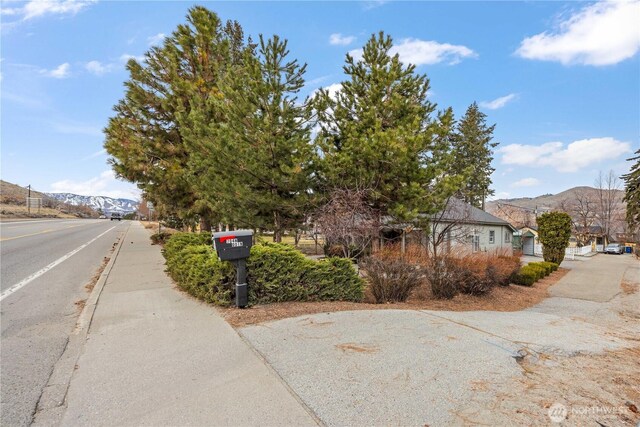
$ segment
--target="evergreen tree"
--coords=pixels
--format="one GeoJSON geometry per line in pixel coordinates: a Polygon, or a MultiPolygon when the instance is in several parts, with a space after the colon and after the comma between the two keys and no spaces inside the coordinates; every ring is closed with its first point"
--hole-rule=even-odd
{"type": "Polygon", "coordinates": [[[629,173],[622,176],[625,183],[625,195],[623,200],[626,202],[626,219],[630,230],[632,234],[638,232],[640,227],[640,149],[635,152],[636,156],[626,160],[634,162],[629,173]]]}
{"type": "Polygon", "coordinates": [[[539,240],[543,247],[543,257],[545,262],[553,262],[560,265],[565,257],[565,250],[569,244],[569,240],[571,236],[572,224],[571,216],[564,212],[545,212],[537,218],[539,240]]]}
{"type": "Polygon", "coordinates": [[[343,188],[367,190],[367,203],[382,217],[391,216],[398,220],[416,220],[420,213],[430,214],[441,208],[445,198],[455,190],[456,179],[446,174],[449,166],[446,162],[448,145],[446,136],[439,138],[443,125],[452,120],[452,113],[448,110],[435,120],[431,117],[437,107],[426,98],[430,83],[427,77],[416,72],[415,66],[401,64],[398,54],[391,56],[392,38],[382,33],[372,36],[364,47],[361,60],[348,55],[343,69],[347,78],[334,96],[324,89],[314,98],[320,129],[316,141],[321,157],[317,170],[322,189],[343,188]]]}
{"type": "Polygon", "coordinates": [[[492,142],[495,125],[487,126],[486,121],[486,115],[480,111],[478,106],[474,101],[468,108],[456,127],[456,132],[453,143],[455,160],[453,174],[466,176],[463,186],[458,193],[459,198],[476,207],[484,209],[485,198],[495,193],[490,187],[492,183],[491,175],[495,169],[491,165],[493,158],[493,150],[499,143],[492,142]]]}
{"type": "Polygon", "coordinates": [[[228,66],[232,52],[241,51],[243,37],[241,28],[236,22],[229,22],[224,27],[216,14],[202,7],[194,7],[189,10],[186,25],[179,25],[176,31],[165,39],[162,46],[152,48],[146,53],[143,61],[130,60],[126,66],[131,78],[125,83],[125,96],[114,108],[116,115],[111,118],[105,131],[106,137],[105,148],[111,156],[110,163],[118,176],[136,183],[150,201],[163,208],[165,212],[187,218],[197,215],[209,220],[214,216],[211,206],[205,204],[201,189],[195,185],[197,172],[190,169],[190,152],[194,148],[185,145],[183,134],[189,123],[186,119],[192,106],[220,95],[216,89],[219,73],[228,66]]]}
{"type": "MultiPolygon", "coordinates": [[[[224,207],[225,219],[234,224],[256,228],[266,228],[274,231],[274,241],[280,241],[284,230],[300,227],[308,208],[311,185],[311,166],[314,154],[310,141],[310,123],[311,112],[306,102],[299,103],[297,93],[304,85],[306,65],[300,65],[296,59],[289,59],[288,43],[277,36],[265,41],[261,35],[256,52],[252,47],[245,50],[241,68],[231,69],[223,83],[224,101],[220,106],[225,116],[223,121],[200,122],[202,131],[197,137],[205,152],[215,154],[200,157],[201,181],[220,191],[209,194],[219,206],[224,207]]],[[[200,114],[200,120],[207,114],[200,114]]]]}

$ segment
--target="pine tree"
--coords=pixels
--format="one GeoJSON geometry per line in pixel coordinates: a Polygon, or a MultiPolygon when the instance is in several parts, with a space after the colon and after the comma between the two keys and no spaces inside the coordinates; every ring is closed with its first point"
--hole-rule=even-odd
{"type": "Polygon", "coordinates": [[[320,129],[316,141],[321,157],[318,167],[318,177],[324,191],[329,191],[333,188],[345,188],[367,190],[367,203],[382,217],[390,216],[398,220],[416,220],[420,213],[432,213],[442,206],[443,198],[454,190],[455,178],[446,175],[446,138],[437,138],[444,122],[450,120],[451,112],[445,113],[437,121],[431,117],[437,107],[427,99],[429,81],[426,75],[417,74],[414,64],[404,65],[397,54],[391,56],[392,38],[382,33],[371,37],[363,49],[362,59],[357,60],[348,54],[343,69],[347,79],[342,82],[340,90],[333,96],[324,89],[316,96],[315,103],[320,129]]]}
{"type": "Polygon", "coordinates": [[[475,102],[469,106],[464,115],[458,122],[453,143],[454,155],[456,159],[453,174],[466,176],[462,189],[458,193],[459,198],[476,207],[484,209],[485,198],[495,193],[490,187],[492,183],[491,176],[495,169],[491,165],[493,158],[493,150],[499,143],[492,142],[495,124],[490,126],[486,125],[486,115],[480,111],[478,106],[475,102]]]}
{"type": "Polygon", "coordinates": [[[286,41],[275,36],[266,41],[261,35],[256,52],[252,48],[245,51],[241,67],[227,74],[223,88],[225,98],[222,107],[225,117],[222,122],[210,122],[199,138],[206,152],[214,154],[200,159],[203,172],[199,179],[220,191],[210,194],[218,205],[224,207],[225,217],[229,222],[247,227],[269,229],[274,231],[274,241],[280,241],[284,230],[299,228],[308,209],[311,185],[311,166],[314,154],[310,141],[310,123],[311,111],[306,102],[298,102],[297,93],[304,85],[304,74],[307,66],[290,59],[286,41]]]}
{"type": "Polygon", "coordinates": [[[623,200],[626,202],[626,217],[627,223],[632,234],[638,232],[640,228],[640,149],[635,152],[636,156],[626,160],[634,162],[629,173],[622,176],[625,183],[625,195],[623,200]]]}
{"type": "Polygon", "coordinates": [[[196,185],[198,171],[192,171],[190,163],[190,153],[194,148],[186,145],[184,135],[190,125],[189,114],[192,107],[220,94],[216,89],[219,76],[231,61],[232,53],[242,50],[243,31],[237,23],[229,22],[224,27],[216,14],[202,7],[194,7],[189,10],[186,25],[180,25],[160,46],[151,48],[146,54],[143,61],[130,60],[126,66],[131,78],[125,83],[126,91],[125,96],[114,108],[116,115],[111,118],[105,131],[106,137],[105,148],[111,156],[110,163],[118,176],[136,183],[150,201],[166,214],[174,214],[184,219],[192,218],[196,215],[210,221],[215,214],[205,200],[200,187],[196,185]]]}

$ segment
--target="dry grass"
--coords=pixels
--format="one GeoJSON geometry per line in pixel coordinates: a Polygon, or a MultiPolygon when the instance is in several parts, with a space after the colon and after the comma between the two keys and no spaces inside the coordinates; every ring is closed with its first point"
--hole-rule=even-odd
{"type": "MultiPolygon", "coordinates": [[[[140,221],[140,222],[144,227],[145,229],[149,230],[153,233],[157,233],[158,231],[158,222],[156,221],[140,221]]],[[[161,232],[166,232],[172,234],[179,232],[180,231],[163,225],[161,228],[161,232]]]]}
{"type": "Polygon", "coordinates": [[[257,305],[246,309],[228,308],[219,308],[220,312],[232,326],[237,327],[304,315],[319,313],[340,311],[359,310],[397,309],[412,310],[467,311],[500,311],[505,312],[522,310],[537,304],[548,297],[548,288],[562,278],[569,270],[561,268],[544,279],[540,280],[530,287],[511,285],[504,287],[495,287],[489,294],[478,296],[460,294],[449,300],[432,299],[426,287],[422,287],[405,303],[374,304],[371,296],[367,296],[365,302],[361,303],[337,301],[309,302],[287,302],[264,305],[257,305]]]}
{"type": "Polygon", "coordinates": [[[0,205],[0,218],[4,219],[15,218],[77,218],[75,215],[63,213],[56,209],[50,208],[31,209],[31,213],[29,213],[28,208],[23,205],[17,205],[2,203],[0,205]]]}

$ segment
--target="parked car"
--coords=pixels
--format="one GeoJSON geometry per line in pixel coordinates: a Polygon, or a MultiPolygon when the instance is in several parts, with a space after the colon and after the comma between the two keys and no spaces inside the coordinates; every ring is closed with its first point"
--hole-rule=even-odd
{"type": "Polygon", "coordinates": [[[108,218],[104,215],[101,215],[100,214],[99,219],[105,219],[108,218]]]}
{"type": "Polygon", "coordinates": [[[122,219],[122,214],[117,212],[113,212],[111,215],[110,219],[111,221],[116,220],[121,221],[122,219]]]}
{"type": "Polygon", "coordinates": [[[607,245],[604,251],[607,254],[623,254],[624,252],[624,248],[621,244],[613,243],[615,244],[611,244],[607,245]]]}

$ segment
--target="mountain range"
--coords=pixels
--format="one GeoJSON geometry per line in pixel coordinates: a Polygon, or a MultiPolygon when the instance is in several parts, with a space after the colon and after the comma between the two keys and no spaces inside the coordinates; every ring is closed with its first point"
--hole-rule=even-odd
{"type": "Polygon", "coordinates": [[[113,198],[105,196],[86,196],[69,193],[44,193],[48,196],[54,199],[70,205],[77,206],[83,205],[88,206],[97,211],[101,211],[104,213],[119,212],[125,214],[135,212],[138,208],[139,202],[134,200],[122,198],[113,198]]]}

